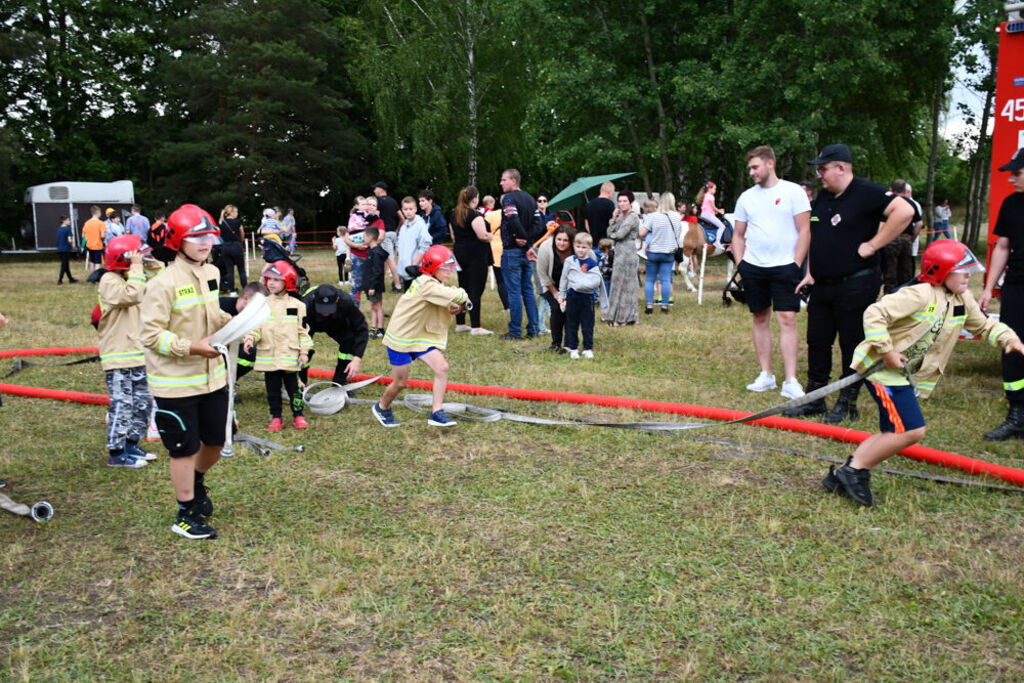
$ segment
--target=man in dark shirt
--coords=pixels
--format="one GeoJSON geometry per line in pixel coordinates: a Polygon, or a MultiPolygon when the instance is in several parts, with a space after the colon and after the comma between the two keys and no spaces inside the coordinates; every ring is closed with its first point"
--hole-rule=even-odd
{"type": "Polygon", "coordinates": [[[914,216],[905,230],[882,249],[881,262],[883,278],[883,294],[891,293],[914,278],[916,271],[913,249],[913,245],[922,226],[922,213],[919,204],[912,198],[910,185],[904,179],[895,179],[890,186],[890,195],[902,197],[914,210],[914,216]]]}
{"type": "Polygon", "coordinates": [[[599,197],[592,200],[585,206],[585,227],[592,237],[596,246],[602,238],[607,237],[607,229],[616,207],[612,198],[615,192],[613,182],[607,181],[601,184],[599,197]]]}
{"type": "MultiPolygon", "coordinates": [[[[807,311],[808,377],[807,394],[829,383],[832,361],[832,346],[838,333],[842,362],[841,376],[852,374],[851,364],[855,347],[864,339],[862,319],[864,310],[876,300],[881,282],[879,251],[906,228],[913,216],[911,205],[901,198],[887,195],[884,187],[853,175],[851,152],[845,144],[825,145],[819,157],[807,163],[817,166],[816,173],[823,185],[812,205],[808,272],[796,290],[813,285],[807,311]]],[[[859,382],[842,390],[834,407],[825,417],[825,423],[834,424],[857,417],[856,398],[861,386],[859,382]]],[[[827,409],[823,398],[786,412],[790,416],[823,414],[827,409]]]]}
{"type": "Polygon", "coordinates": [[[394,232],[397,228],[399,221],[399,207],[397,201],[388,195],[389,188],[385,182],[381,181],[374,184],[372,188],[374,194],[378,200],[378,213],[384,223],[385,232],[394,232]]]}
{"type": "Polygon", "coordinates": [[[434,245],[441,244],[449,235],[448,225],[441,208],[435,202],[435,195],[430,189],[423,189],[418,196],[419,214],[426,223],[434,245]]]}
{"type": "Polygon", "coordinates": [[[69,264],[73,249],[73,237],[69,216],[61,216],[56,238],[57,243],[56,248],[61,260],[61,264],[58,281],[58,285],[62,285],[65,273],[70,284],[78,282],[71,274],[70,268],[69,264]]]}
{"type": "MultiPolygon", "coordinates": [[[[306,292],[302,299],[306,306],[307,314],[306,323],[311,337],[317,332],[324,332],[339,345],[336,368],[332,380],[342,385],[352,381],[359,372],[362,357],[367,346],[369,331],[365,318],[359,309],[359,305],[351,295],[328,284],[323,284],[306,292]]],[[[300,371],[300,377],[303,382],[307,382],[308,366],[300,371]]]]}
{"type": "Polygon", "coordinates": [[[504,193],[501,200],[502,210],[501,232],[503,249],[501,260],[502,275],[507,289],[510,319],[507,332],[500,339],[517,340],[522,338],[522,310],[525,305],[527,317],[526,337],[535,337],[539,331],[539,317],[532,284],[533,264],[537,257],[531,245],[544,233],[542,218],[536,202],[530,195],[520,189],[521,175],[517,169],[508,169],[502,173],[500,184],[504,193]]]}
{"type": "MultiPolygon", "coordinates": [[[[1013,184],[1015,191],[1005,198],[1000,208],[994,231],[997,241],[990,255],[984,291],[977,301],[987,314],[994,288],[1006,268],[1006,273],[1001,289],[1000,320],[1020,335],[1024,334],[1024,148],[1020,148],[1010,161],[998,169],[1010,172],[1009,182],[1013,184]]],[[[998,441],[1024,438],[1024,359],[1018,354],[1002,354],[1002,370],[1005,393],[1009,404],[1007,417],[1001,425],[984,435],[985,440],[998,441]]]]}

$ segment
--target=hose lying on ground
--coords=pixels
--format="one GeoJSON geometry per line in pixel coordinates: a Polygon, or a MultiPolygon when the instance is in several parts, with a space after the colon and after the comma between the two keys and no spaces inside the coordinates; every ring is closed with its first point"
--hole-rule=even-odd
{"type": "MultiPolygon", "coordinates": [[[[450,392],[477,395],[495,396],[533,401],[550,401],[608,407],[613,407],[681,415],[721,421],[748,418],[753,414],[735,410],[687,404],[559,391],[523,389],[496,386],[449,383],[446,388],[450,392]]],[[[1019,486],[1024,486],[1024,470],[996,464],[921,445],[915,445],[900,451],[901,455],[930,464],[959,469],[971,474],[986,474],[1019,486]]],[[[849,443],[858,444],[871,437],[870,433],[848,428],[789,418],[774,416],[742,423],[814,435],[849,443]]],[[[71,401],[107,406],[109,398],[105,395],[37,388],[0,383],[0,392],[13,395],[71,401]]],[[[47,349],[11,350],[0,352],[0,357],[82,354],[97,354],[97,348],[47,349]]],[[[433,384],[429,381],[410,379],[407,385],[412,388],[430,390],[433,384]]],[[[333,377],[333,373],[327,370],[311,369],[310,376],[324,379],[333,377]]],[[[391,383],[391,378],[382,377],[375,381],[381,384],[391,383]]],[[[373,379],[368,375],[358,375],[357,380],[373,379]]]]}

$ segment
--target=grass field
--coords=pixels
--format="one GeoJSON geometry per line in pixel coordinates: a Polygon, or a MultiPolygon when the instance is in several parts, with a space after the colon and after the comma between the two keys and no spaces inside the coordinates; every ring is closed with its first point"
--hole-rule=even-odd
{"type": "MultiPolygon", "coordinates": [[[[1,412],[0,473],[16,501],[48,499],[57,511],[48,525],[0,512],[0,679],[7,680],[605,679],[618,678],[1021,680],[1024,676],[1024,512],[1021,495],[879,474],[873,480],[877,506],[865,510],[819,489],[826,464],[807,455],[846,457],[852,445],[746,425],[676,437],[623,430],[464,422],[450,432],[429,428],[423,416],[396,407],[401,429],[382,430],[364,406],[349,406],[333,417],[311,417],[312,429],[302,435],[286,427],[281,442],[306,445],[306,453],[243,454],[220,463],[208,477],[220,539],[194,543],[172,535],[173,503],[165,455],[138,472],[105,467],[103,407],[5,396],[1,412]]],[[[454,382],[577,391],[756,411],[781,401],[776,393],[752,394],[743,388],[757,373],[746,310],[723,307],[713,290],[700,308],[678,281],[672,315],[643,316],[638,327],[596,330],[596,360],[571,361],[547,352],[548,339],[515,343],[451,333],[448,353],[454,382]]],[[[924,412],[930,426],[924,444],[1012,466],[1021,465],[1021,442],[990,444],[980,437],[1005,415],[996,351],[984,343],[964,341],[924,412]]],[[[96,345],[88,317],[97,295],[90,284],[56,286],[57,264],[4,263],[0,309],[12,322],[0,335],[0,348],[96,345]]],[[[93,365],[28,368],[5,382],[104,393],[102,372],[93,365]]],[[[667,420],[667,416],[581,406],[450,396],[454,399],[542,416],[667,420]]],[[[261,380],[240,382],[242,430],[263,436],[268,418],[261,380]]],[[[334,282],[332,254],[313,252],[305,261],[314,282],[334,282]]],[[[503,331],[499,299],[489,290],[483,305],[485,326],[503,331]]],[[[875,430],[878,411],[862,391],[857,429],[875,430]]],[[[386,374],[384,348],[372,341],[362,369],[386,374]]],[[[336,347],[319,335],[314,365],[328,369],[336,347]]],[[[894,468],[958,475],[896,457],[894,468]]],[[[430,379],[421,365],[412,377],[430,379]]]]}

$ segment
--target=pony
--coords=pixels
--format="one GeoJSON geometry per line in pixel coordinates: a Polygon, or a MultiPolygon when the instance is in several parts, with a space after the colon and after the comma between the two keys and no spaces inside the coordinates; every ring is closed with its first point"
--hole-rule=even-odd
{"type": "Polygon", "coordinates": [[[689,222],[684,223],[686,230],[683,240],[683,258],[678,267],[679,272],[683,275],[688,291],[698,291],[691,280],[696,274],[699,253],[700,257],[700,272],[698,304],[702,299],[705,264],[707,259],[725,255],[728,259],[726,280],[731,280],[735,266],[734,256],[730,244],[731,240],[732,226],[728,220],[723,221],[727,228],[724,232],[719,227],[704,219],[698,219],[697,223],[689,222]],[[723,243],[723,235],[727,241],[723,243]]]}

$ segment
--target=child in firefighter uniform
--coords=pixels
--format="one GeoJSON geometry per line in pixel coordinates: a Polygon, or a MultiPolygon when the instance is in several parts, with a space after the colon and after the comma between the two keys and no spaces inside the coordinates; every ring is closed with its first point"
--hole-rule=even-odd
{"type": "Polygon", "coordinates": [[[445,285],[459,268],[453,253],[443,245],[433,245],[425,252],[419,265],[420,275],[411,282],[396,305],[383,339],[392,369],[392,382],[385,390],[380,401],[371,407],[372,414],[383,427],[396,427],[400,424],[393,414],[391,404],[407,384],[412,361],[419,359],[433,371],[432,410],[427,421],[430,426],[446,428],[455,426],[456,422],[447,416],[443,408],[443,400],[446,390],[449,366],[443,354],[447,344],[448,329],[454,315],[467,310],[469,300],[465,289],[445,285]]]}
{"type": "Polygon", "coordinates": [[[145,435],[151,414],[152,400],[147,383],[143,348],[139,334],[141,305],[146,286],[143,258],[150,250],[142,245],[141,239],[133,234],[112,238],[105,248],[105,271],[98,283],[98,309],[99,355],[110,399],[107,430],[108,467],[141,468],[157,456],[142,451],[138,444],[145,435]]]}
{"type": "Polygon", "coordinates": [[[205,485],[205,475],[221,456],[228,410],[227,373],[221,356],[208,339],[232,318],[221,310],[218,301],[220,275],[217,268],[206,263],[213,246],[219,242],[219,231],[213,218],[198,206],[185,203],[168,217],[164,246],[177,254],[169,266],[148,283],[142,304],[141,341],[144,346],[147,380],[158,405],[155,420],[163,443],[169,452],[171,477],[177,504],[177,519],[171,530],[188,539],[215,538],[217,532],[207,523],[214,510],[205,485]]]}
{"type": "Polygon", "coordinates": [[[271,311],[269,319],[258,329],[244,339],[243,348],[247,351],[256,346],[254,369],[264,373],[267,396],[271,417],[268,431],[276,432],[283,428],[281,391],[283,385],[290,399],[294,429],[306,429],[309,425],[303,415],[303,405],[297,373],[308,362],[313,344],[306,322],[306,306],[301,300],[289,294],[297,290],[298,277],[294,268],[286,261],[280,260],[266,265],[261,276],[271,295],[266,299],[271,311]]]}
{"type": "Polygon", "coordinates": [[[844,465],[830,468],[821,485],[828,491],[838,493],[866,506],[874,504],[870,486],[870,469],[921,440],[925,433],[925,424],[917,397],[926,398],[932,391],[950,357],[962,328],[1009,353],[1024,353],[1024,344],[1008,326],[985,316],[968,289],[969,273],[985,271],[966,245],[953,240],[942,239],[932,243],[924,252],[918,282],[890,294],[868,307],[864,314],[865,340],[856,348],[851,366],[861,373],[881,359],[885,367],[867,376],[866,383],[880,410],[880,432],[861,443],[844,465]]]}

